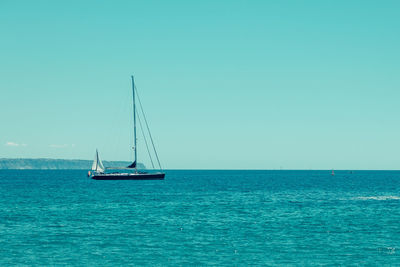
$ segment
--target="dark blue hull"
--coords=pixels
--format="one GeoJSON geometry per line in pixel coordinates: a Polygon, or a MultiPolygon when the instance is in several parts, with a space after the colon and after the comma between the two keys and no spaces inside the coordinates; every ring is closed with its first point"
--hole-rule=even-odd
{"type": "Polygon", "coordinates": [[[99,180],[163,180],[165,176],[165,173],[129,173],[125,174],[114,173],[110,174],[97,174],[91,177],[92,179],[99,180]]]}

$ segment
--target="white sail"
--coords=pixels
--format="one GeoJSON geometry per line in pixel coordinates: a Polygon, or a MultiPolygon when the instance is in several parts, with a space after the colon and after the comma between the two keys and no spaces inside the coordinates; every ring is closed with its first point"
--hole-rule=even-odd
{"type": "Polygon", "coordinates": [[[105,168],[104,167],[100,158],[98,154],[98,151],[96,150],[95,158],[93,162],[91,170],[99,173],[103,173],[105,168]]]}
{"type": "Polygon", "coordinates": [[[96,152],[95,156],[91,169],[93,171],[95,171],[97,167],[97,162],[98,162],[97,158],[98,152],[97,154],[97,149],[96,152]]]}
{"type": "Polygon", "coordinates": [[[97,171],[102,173],[102,171],[103,173],[105,169],[101,160],[99,156],[98,157],[98,162],[97,171]]]}

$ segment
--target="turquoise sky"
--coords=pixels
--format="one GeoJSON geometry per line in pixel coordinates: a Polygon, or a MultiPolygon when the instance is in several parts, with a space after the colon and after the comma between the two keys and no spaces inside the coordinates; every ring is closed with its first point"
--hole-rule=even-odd
{"type": "MultiPolygon", "coordinates": [[[[134,74],[164,168],[229,169],[398,169],[400,165],[400,33],[399,1],[139,1],[2,1],[0,6],[0,157],[45,157],[91,159],[97,147],[104,160],[132,160],[132,135],[130,74],[134,74]]],[[[148,162],[143,141],[139,139],[139,161],[148,162]]]]}

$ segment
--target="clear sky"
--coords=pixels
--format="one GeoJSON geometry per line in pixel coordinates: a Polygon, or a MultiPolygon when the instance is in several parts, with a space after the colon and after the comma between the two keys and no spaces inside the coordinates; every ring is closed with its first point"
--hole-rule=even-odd
{"type": "MultiPolygon", "coordinates": [[[[0,157],[38,157],[92,159],[97,147],[104,160],[132,160],[132,135],[130,75],[134,74],[160,157],[164,168],[227,169],[400,169],[400,16],[400,1],[122,1],[26,1],[2,0],[0,6],[0,157]]],[[[148,163],[143,141],[139,138],[139,160],[148,163]]]]}

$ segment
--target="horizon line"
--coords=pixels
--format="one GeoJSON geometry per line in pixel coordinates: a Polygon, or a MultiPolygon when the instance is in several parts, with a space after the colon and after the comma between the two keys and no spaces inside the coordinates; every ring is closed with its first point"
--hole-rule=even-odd
{"type": "MultiPolygon", "coordinates": [[[[338,171],[396,171],[400,169],[360,169],[356,168],[352,169],[348,168],[344,169],[340,168],[336,169],[337,168],[325,168],[321,169],[313,168],[283,168],[250,168],[246,169],[240,168],[234,169],[236,168],[177,168],[173,168],[169,169],[164,167],[162,170],[204,170],[227,171],[333,171],[331,170],[338,171]]],[[[92,159],[79,159],[51,158],[42,157],[40,158],[0,158],[0,162],[2,160],[54,160],[75,161],[92,161],[92,159]]],[[[108,162],[132,162],[127,160],[102,160],[108,162]]],[[[0,169],[1,170],[25,170],[23,169],[0,169]]],[[[45,170],[43,169],[28,169],[31,170],[45,170]]],[[[145,166],[147,166],[142,162],[138,162],[145,166]]],[[[83,170],[81,169],[69,169],[72,170],[83,170]]],[[[153,170],[151,169],[146,169],[149,170],[153,170]]],[[[160,169],[153,169],[156,170],[160,169]]]]}

